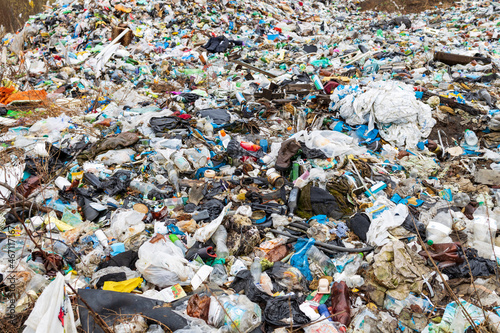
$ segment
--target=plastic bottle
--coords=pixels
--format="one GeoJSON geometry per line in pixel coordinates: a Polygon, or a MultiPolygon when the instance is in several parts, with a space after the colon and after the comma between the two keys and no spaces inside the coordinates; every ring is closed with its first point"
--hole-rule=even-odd
{"type": "Polygon", "coordinates": [[[105,248],[106,248],[110,245],[108,243],[108,239],[107,237],[102,230],[96,230],[95,235],[97,238],[100,244],[105,248]]]}
{"type": "Polygon", "coordinates": [[[173,162],[178,169],[182,172],[186,172],[190,170],[191,168],[189,163],[185,157],[184,157],[182,152],[175,152],[177,153],[172,154],[172,158],[173,162]]]}
{"type": "Polygon", "coordinates": [[[241,143],[240,141],[240,146],[244,149],[248,151],[256,152],[257,151],[261,149],[262,148],[258,145],[254,144],[250,142],[246,142],[242,141],[241,143]]]}
{"type": "Polygon", "coordinates": [[[328,307],[324,304],[320,304],[318,307],[318,311],[320,315],[324,316],[324,317],[329,319],[326,320],[330,321],[333,321],[332,317],[331,319],[331,314],[328,309],[328,307]]]}
{"type": "Polygon", "coordinates": [[[465,131],[464,137],[465,141],[468,146],[475,147],[478,143],[478,139],[474,131],[467,129],[465,131]]]}
{"type": "Polygon", "coordinates": [[[210,282],[216,283],[216,284],[220,286],[224,284],[227,280],[227,273],[226,269],[224,265],[224,259],[220,258],[218,258],[214,260],[214,262],[213,269],[210,275],[210,282]]]}
{"type": "Polygon", "coordinates": [[[333,276],[337,271],[335,265],[330,258],[315,246],[313,244],[306,253],[308,259],[314,262],[321,268],[322,268],[324,273],[329,276],[333,276]]]}
{"type": "Polygon", "coordinates": [[[226,244],[227,240],[227,232],[224,226],[220,225],[212,236],[212,240],[216,245],[216,252],[218,257],[221,258],[226,258],[229,256],[229,252],[226,244]]]}
{"type": "Polygon", "coordinates": [[[168,162],[170,163],[167,163],[166,167],[168,174],[169,180],[174,187],[178,195],[180,192],[179,184],[178,179],[178,175],[177,171],[174,166],[172,162],[168,162]]]}
{"type": "Polygon", "coordinates": [[[298,187],[294,187],[291,191],[289,196],[288,205],[288,215],[289,217],[293,217],[295,209],[296,209],[297,205],[299,192],[299,188],[298,187]]]}
{"type": "Polygon", "coordinates": [[[132,182],[131,180],[130,187],[133,189],[138,191],[142,193],[146,199],[149,193],[150,192],[156,189],[157,190],[156,186],[152,184],[134,180],[132,182]]]}
{"type": "Polygon", "coordinates": [[[492,253],[492,246],[494,245],[494,241],[497,229],[497,222],[494,216],[493,212],[489,211],[485,205],[480,205],[473,214],[474,218],[473,235],[473,247],[478,250],[478,255],[482,257],[495,260],[494,259],[495,254],[492,253]]]}
{"type": "Polygon", "coordinates": [[[169,238],[178,248],[180,248],[183,254],[184,256],[187,250],[186,247],[183,242],[179,239],[177,235],[173,234],[171,234],[170,233],[169,238]]]}
{"type": "Polygon", "coordinates": [[[260,283],[260,280],[262,272],[262,267],[260,262],[260,258],[256,257],[255,257],[250,269],[251,274],[254,280],[254,283],[260,283]]]}
{"type": "Polygon", "coordinates": [[[470,202],[470,198],[468,194],[466,193],[461,192],[456,194],[453,197],[453,203],[457,206],[462,208],[466,206],[470,202]]]}
{"type": "Polygon", "coordinates": [[[204,126],[204,131],[206,136],[211,137],[213,137],[213,126],[210,122],[206,122],[204,126]]]}
{"type": "Polygon", "coordinates": [[[230,141],[231,141],[231,137],[223,130],[220,130],[219,132],[219,136],[221,141],[224,148],[227,148],[230,141]]]}

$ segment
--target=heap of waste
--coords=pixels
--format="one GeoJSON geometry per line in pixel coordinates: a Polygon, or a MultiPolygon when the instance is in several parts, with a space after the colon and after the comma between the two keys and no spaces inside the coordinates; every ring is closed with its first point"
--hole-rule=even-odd
{"type": "Polygon", "coordinates": [[[435,8],[406,16],[359,10],[357,1],[189,1],[59,0],[44,12],[31,17],[19,32],[4,34],[0,48],[0,229],[0,328],[1,332],[278,332],[500,332],[500,235],[500,52],[500,6],[494,2],[466,0],[447,9],[435,8]]]}

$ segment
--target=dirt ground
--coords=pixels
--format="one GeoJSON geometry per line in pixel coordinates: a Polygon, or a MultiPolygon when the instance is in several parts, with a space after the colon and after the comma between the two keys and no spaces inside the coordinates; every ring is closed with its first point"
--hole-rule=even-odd
{"type": "Polygon", "coordinates": [[[426,10],[433,9],[437,7],[442,8],[447,8],[453,6],[456,0],[443,0],[439,1],[431,0],[365,0],[367,1],[360,2],[360,6],[363,11],[373,10],[376,11],[395,12],[399,12],[403,14],[412,13],[417,13],[426,10]]]}
{"type": "Polygon", "coordinates": [[[28,20],[29,16],[40,12],[44,10],[44,6],[47,1],[45,0],[32,0],[31,2],[28,0],[0,0],[0,26],[3,26],[5,30],[4,32],[11,32],[15,31],[23,26],[24,22],[28,20]]]}

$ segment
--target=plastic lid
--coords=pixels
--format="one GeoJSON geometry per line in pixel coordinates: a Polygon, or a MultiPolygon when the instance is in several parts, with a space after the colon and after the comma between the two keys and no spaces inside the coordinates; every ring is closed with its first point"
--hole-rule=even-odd
{"type": "Polygon", "coordinates": [[[428,245],[432,246],[434,242],[432,240],[428,240],[427,243],[428,245]]]}
{"type": "Polygon", "coordinates": [[[169,237],[171,241],[175,243],[175,241],[179,240],[178,236],[174,234],[170,234],[169,237]]]}

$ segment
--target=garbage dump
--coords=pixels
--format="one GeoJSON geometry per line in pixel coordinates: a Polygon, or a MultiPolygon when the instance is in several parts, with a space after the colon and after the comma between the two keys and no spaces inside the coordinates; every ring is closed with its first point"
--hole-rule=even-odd
{"type": "Polygon", "coordinates": [[[435,3],[394,1],[386,7],[381,1],[276,1],[266,0],[194,1],[58,0],[28,19],[18,32],[3,33],[0,49],[0,194],[0,327],[2,332],[179,332],[309,332],[500,332],[500,76],[500,7],[497,2],[471,1],[435,3]]]}

